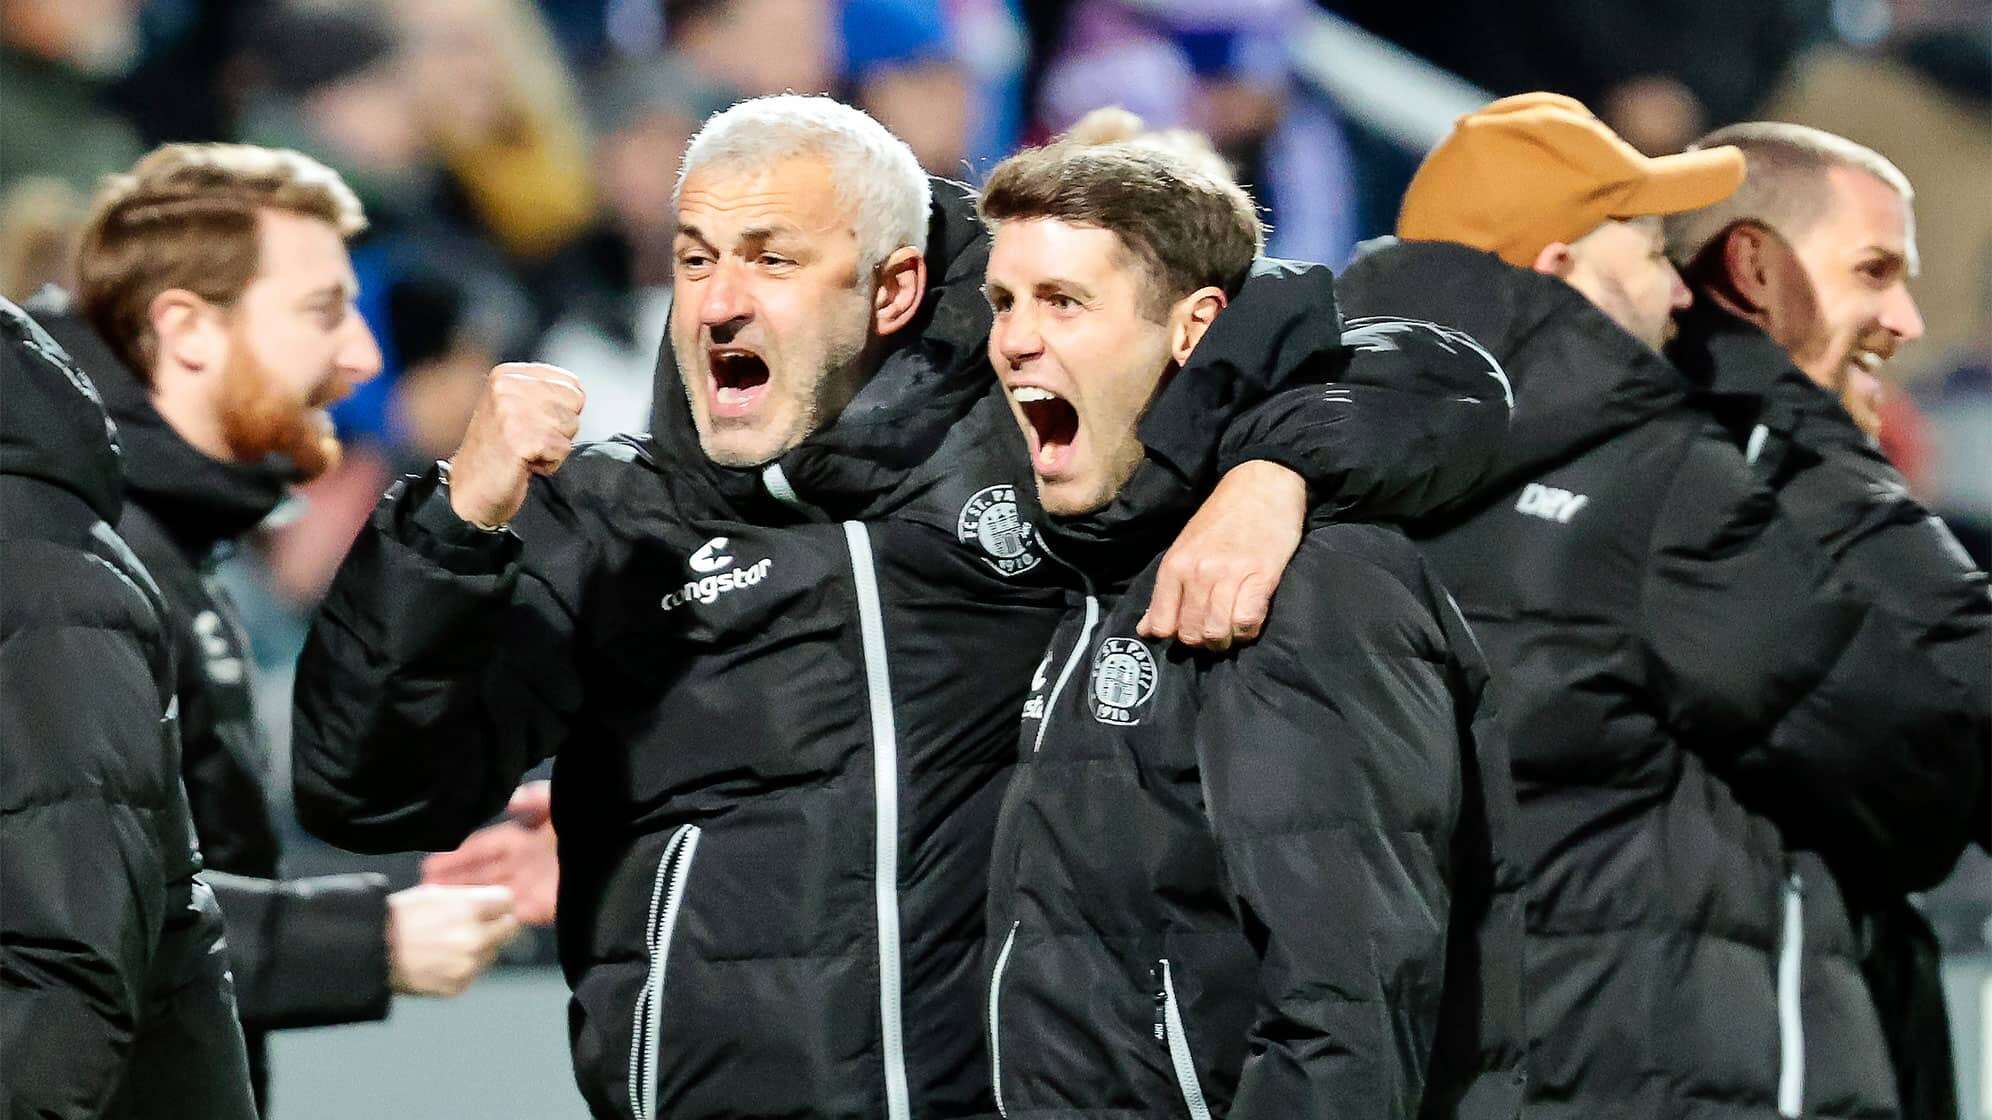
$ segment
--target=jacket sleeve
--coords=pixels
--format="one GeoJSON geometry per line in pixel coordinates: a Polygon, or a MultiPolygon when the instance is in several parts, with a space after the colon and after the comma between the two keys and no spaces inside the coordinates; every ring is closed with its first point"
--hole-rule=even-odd
{"type": "Polygon", "coordinates": [[[361,852],[448,849],[502,808],[523,772],[557,750],[580,694],[571,658],[578,590],[592,546],[571,508],[540,478],[510,533],[484,533],[457,521],[433,472],[390,489],[352,549],[312,622],[296,675],[293,718],[293,793],[305,829],[335,845],[361,852]]]}
{"type": "Polygon", "coordinates": [[[1319,532],[1303,543],[1280,594],[1281,604],[1260,643],[1210,670],[1196,729],[1207,804],[1243,927],[1260,957],[1258,1008],[1231,1116],[1236,1120],[1412,1118],[1418,1114],[1440,1011],[1450,907],[1449,845],[1461,795],[1458,728],[1435,623],[1410,591],[1380,567],[1321,547],[1319,532]]]}
{"type": "MultiPolygon", "coordinates": [[[[1899,473],[1855,425],[1840,404],[1807,379],[1794,373],[1773,386],[1765,413],[1767,447],[1755,464],[1777,493],[1781,510],[1799,531],[1823,550],[1834,575],[1892,617],[1912,645],[1908,655],[1925,671],[1946,682],[1982,759],[1992,758],[1992,612],[1986,578],[1943,523],[1916,501],[1899,473]]],[[[1992,850],[1992,784],[1982,782],[1976,839],[1992,850]]]]}
{"type": "Polygon", "coordinates": [[[1850,582],[1825,550],[1783,511],[1778,495],[1754,477],[1737,450],[1713,435],[1691,441],[1658,513],[1645,562],[1641,608],[1647,652],[1669,706],[1665,715],[1754,808],[1776,821],[1794,843],[1820,850],[1843,878],[1891,891],[1918,890],[1942,880],[1968,841],[1987,777],[1981,725],[1961,690],[1944,673],[1932,671],[1919,629],[1850,582]]]}
{"type": "Polygon", "coordinates": [[[243,1022],[252,1030],[299,1028],[378,1020],[387,1016],[391,996],[386,931],[386,878],[376,874],[351,874],[278,881],[208,871],[203,876],[221,904],[236,998],[243,1022]]]}
{"type": "Polygon", "coordinates": [[[1274,461],[1297,472],[1308,484],[1311,504],[1332,514],[1361,520],[1399,520],[1425,515],[1468,490],[1496,461],[1514,404],[1511,386],[1497,359],[1463,332],[1429,321],[1370,316],[1345,323],[1333,361],[1324,363],[1328,383],[1285,387],[1238,417],[1226,429],[1219,450],[1220,471],[1250,460],[1274,461]]]}
{"type": "Polygon", "coordinates": [[[0,1095],[6,1116],[95,1117],[104,1114],[130,1059],[167,910],[167,881],[187,856],[159,850],[153,815],[185,809],[177,804],[147,805],[115,787],[121,770],[174,764],[162,756],[160,687],[134,634],[76,619],[67,625],[12,629],[0,640],[0,777],[7,801],[0,817],[0,1051],[5,1056],[0,1095]],[[101,761],[106,773],[83,773],[101,761]]]}

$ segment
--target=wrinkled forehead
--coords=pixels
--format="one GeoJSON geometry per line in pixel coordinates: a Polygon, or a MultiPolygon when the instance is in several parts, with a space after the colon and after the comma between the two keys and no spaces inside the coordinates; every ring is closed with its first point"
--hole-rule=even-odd
{"type": "Polygon", "coordinates": [[[679,190],[677,217],[680,227],[716,244],[771,232],[826,238],[856,238],[856,210],[838,194],[828,161],[812,155],[797,155],[759,166],[717,164],[700,167],[686,176],[679,190]]]}

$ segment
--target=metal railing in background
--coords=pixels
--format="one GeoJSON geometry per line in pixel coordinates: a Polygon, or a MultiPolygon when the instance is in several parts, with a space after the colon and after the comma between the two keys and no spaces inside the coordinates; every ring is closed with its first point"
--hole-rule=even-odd
{"type": "Polygon", "coordinates": [[[1349,119],[1419,155],[1431,150],[1452,126],[1456,118],[1495,99],[1491,93],[1338,16],[1311,8],[1292,44],[1290,58],[1295,72],[1331,98],[1349,119]]]}

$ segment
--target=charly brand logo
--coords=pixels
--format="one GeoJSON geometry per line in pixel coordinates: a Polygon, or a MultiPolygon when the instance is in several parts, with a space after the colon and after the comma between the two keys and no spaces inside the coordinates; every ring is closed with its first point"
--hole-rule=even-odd
{"type": "Polygon", "coordinates": [[[1037,566],[1043,559],[1037,547],[1034,527],[1022,517],[1014,486],[1005,484],[984,488],[971,497],[961,510],[958,520],[958,537],[962,542],[975,544],[982,552],[984,561],[1004,577],[1019,575],[1037,566]]]}
{"type": "Polygon", "coordinates": [[[668,612],[692,602],[709,605],[725,594],[757,585],[765,579],[771,570],[773,558],[764,558],[746,566],[735,568],[736,558],[725,551],[730,538],[720,537],[710,540],[687,558],[687,566],[701,576],[664,595],[661,602],[662,609],[668,612]]]}
{"type": "Polygon", "coordinates": [[[1524,488],[1515,506],[1518,512],[1560,524],[1568,524],[1588,503],[1588,497],[1567,490],[1530,482],[1524,488]]]}
{"type": "Polygon", "coordinates": [[[225,622],[217,611],[209,609],[198,613],[193,622],[193,629],[201,647],[207,673],[211,681],[218,685],[230,686],[242,683],[245,675],[244,664],[225,634],[225,622]]]}
{"type": "Polygon", "coordinates": [[[1146,646],[1136,639],[1115,637],[1104,640],[1096,654],[1092,668],[1093,715],[1101,723],[1131,727],[1141,722],[1136,711],[1152,697],[1157,681],[1157,669],[1153,658],[1146,646]]]}
{"type": "Polygon", "coordinates": [[[1043,719],[1046,702],[1043,692],[1048,682],[1049,667],[1053,654],[1049,649],[1036,668],[1030,686],[1030,694],[1024,706],[1022,719],[1043,719]]]}
{"type": "Polygon", "coordinates": [[[729,542],[729,538],[719,537],[709,541],[689,557],[688,562],[693,571],[703,574],[721,571],[734,563],[734,558],[724,552],[729,542]]]}

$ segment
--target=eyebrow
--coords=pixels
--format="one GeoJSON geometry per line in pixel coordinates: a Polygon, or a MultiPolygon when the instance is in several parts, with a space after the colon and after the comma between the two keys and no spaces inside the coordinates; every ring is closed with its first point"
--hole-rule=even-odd
{"type": "Polygon", "coordinates": [[[1859,250],[1856,254],[1857,261],[1876,258],[1912,278],[1917,274],[1916,260],[1910,253],[1879,244],[1871,244],[1859,250]]]}
{"type": "Polygon", "coordinates": [[[741,231],[740,236],[741,241],[765,241],[781,237],[796,236],[802,232],[798,227],[788,223],[771,223],[766,225],[750,227],[741,231]]]}
{"type": "Polygon", "coordinates": [[[1089,301],[1096,298],[1096,293],[1086,285],[1061,277],[1056,277],[1039,281],[1033,287],[1033,292],[1038,295],[1053,294],[1063,294],[1089,301]]]}
{"type": "MultiPolygon", "coordinates": [[[[1069,295],[1084,301],[1096,299],[1095,293],[1088,287],[1075,281],[1056,277],[1050,279],[1041,280],[1029,286],[1033,295],[1060,294],[1069,295]]],[[[986,298],[1000,292],[1007,295],[1015,295],[1010,285],[1000,280],[986,279],[980,289],[986,298]]]]}
{"type": "Polygon", "coordinates": [[[344,280],[339,280],[309,291],[302,297],[300,303],[313,304],[339,302],[343,303],[357,298],[357,285],[350,284],[344,280]]]}

